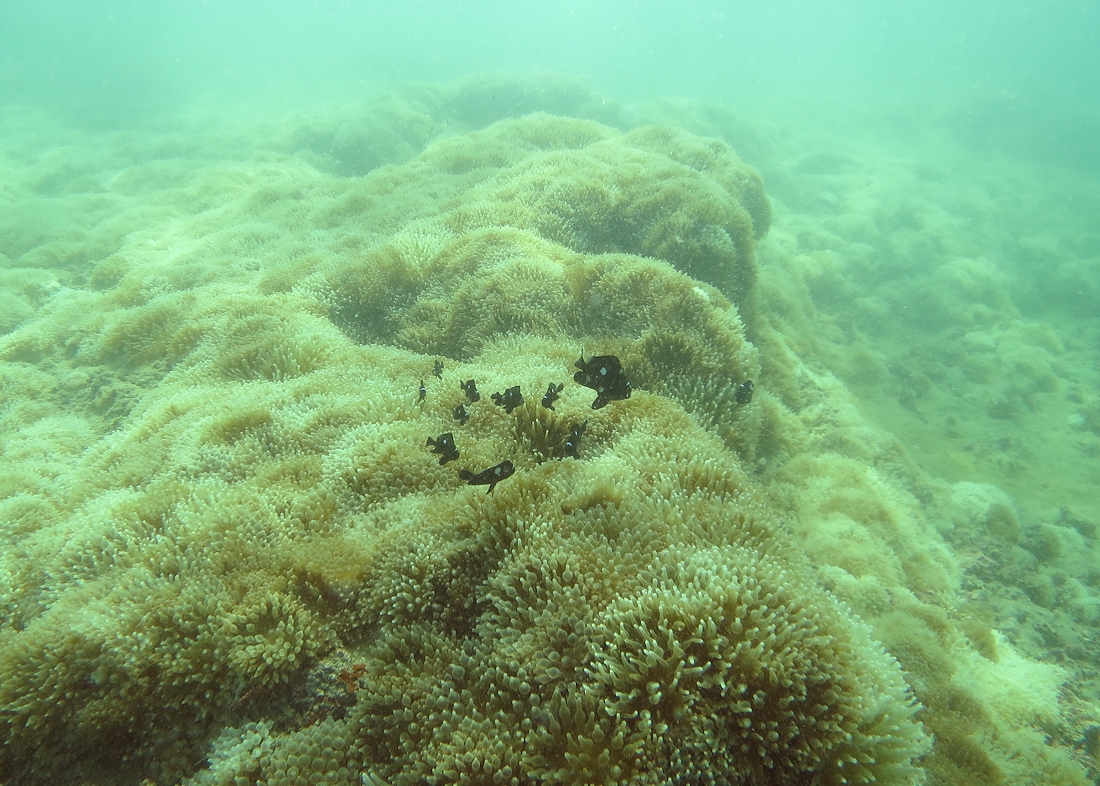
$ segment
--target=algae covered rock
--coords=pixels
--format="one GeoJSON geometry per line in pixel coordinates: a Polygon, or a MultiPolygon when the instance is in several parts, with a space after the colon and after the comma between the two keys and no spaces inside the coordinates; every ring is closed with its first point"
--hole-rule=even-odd
{"type": "MultiPolygon", "coordinates": [[[[754,238],[767,230],[767,204],[759,179],[724,144],[657,127],[625,134],[588,122],[537,114],[436,143],[408,163],[342,182],[291,161],[258,163],[228,206],[192,205],[174,223],[176,256],[154,254],[141,236],[89,275],[99,289],[75,293],[4,339],[0,354],[12,376],[24,365],[71,385],[96,373],[125,382],[135,400],[60,469],[32,439],[52,422],[20,401],[29,420],[17,440],[23,483],[5,498],[0,597],[0,779],[17,783],[456,783],[914,783],[928,742],[898,665],[832,595],[824,591],[742,466],[761,450],[764,416],[729,392],[760,369],[737,306],[752,294],[754,238]],[[570,380],[580,354],[618,356],[633,386],[631,396],[594,411],[591,392],[570,380]],[[516,471],[489,492],[461,479],[508,460],[516,471]],[[427,442],[449,431],[459,457],[441,466],[427,442]],[[510,413],[489,398],[516,385],[526,401],[510,413]],[[565,384],[552,412],[537,404],[543,390],[565,384]],[[474,402],[462,385],[471,379],[484,394],[474,402]],[[579,435],[571,452],[561,451],[562,435],[579,435]],[[352,670],[338,680],[337,657],[352,670]]],[[[94,402],[72,395],[67,414],[96,424],[94,402]]]]}

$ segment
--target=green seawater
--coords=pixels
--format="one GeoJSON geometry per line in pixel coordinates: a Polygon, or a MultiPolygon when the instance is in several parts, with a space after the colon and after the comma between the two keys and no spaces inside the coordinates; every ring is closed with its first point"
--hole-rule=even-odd
{"type": "MultiPolygon", "coordinates": [[[[1095,783],[1100,775],[1100,92],[1099,8],[1085,3],[832,4],[427,2],[407,4],[199,2],[57,2],[0,6],[0,581],[0,666],[21,658],[23,625],[102,569],[75,556],[60,577],[41,566],[105,521],[75,503],[97,479],[79,475],[82,460],[149,415],[157,384],[202,336],[180,324],[173,306],[147,309],[149,343],[118,337],[113,310],[90,314],[82,303],[154,304],[178,291],[157,269],[261,299],[289,292],[312,275],[322,238],[329,253],[346,222],[349,256],[383,243],[406,224],[462,197],[441,187],[391,215],[372,202],[371,226],[360,226],[346,203],[325,211],[358,180],[393,171],[396,185],[431,146],[536,112],[594,121],[618,133],[654,124],[721,141],[761,175],[771,206],[771,229],[756,242],[752,294],[731,293],[760,358],[759,399],[775,406],[773,442],[737,460],[815,570],[819,585],[846,602],[901,664],[937,746],[922,761],[930,784],[1095,783]],[[170,360],[154,339],[170,327],[181,337],[170,360]],[[85,361],[108,344],[118,361],[110,371],[85,361]]],[[[188,719],[155,754],[133,749],[125,721],[83,712],[72,697],[57,695],[53,745],[83,750],[83,728],[115,728],[121,756],[82,754],[47,773],[12,752],[13,726],[0,726],[0,783],[211,783],[254,723],[272,735],[306,727],[302,707],[188,719]]],[[[71,665],[43,661],[0,706],[0,725],[19,715],[22,698],[71,665]]],[[[103,495],[111,503],[146,489],[120,474],[103,495]]],[[[198,490],[202,468],[191,467],[176,479],[198,490]]],[[[122,538],[105,552],[141,559],[122,538]]],[[[324,692],[296,682],[306,704],[324,692]]],[[[112,678],[93,666],[85,683],[112,678]]],[[[232,325],[229,312],[201,325],[232,325]]]]}

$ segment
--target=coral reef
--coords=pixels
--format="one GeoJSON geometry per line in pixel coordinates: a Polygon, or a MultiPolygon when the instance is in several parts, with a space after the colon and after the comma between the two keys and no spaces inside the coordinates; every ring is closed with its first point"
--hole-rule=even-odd
{"type": "MultiPolygon", "coordinates": [[[[17,560],[6,559],[0,661],[4,777],[27,782],[98,778],[113,768],[170,780],[198,769],[208,737],[218,739],[208,773],[277,784],[320,771],[351,783],[364,772],[397,782],[494,778],[575,782],[816,777],[823,782],[909,782],[926,744],[898,666],[814,581],[776,524],[756,502],[729,449],[706,434],[662,388],[662,380],[685,374],[701,382],[681,398],[756,374],[755,352],[729,299],[653,257],[663,256],[743,297],[752,286],[752,238],[767,227],[767,205],[758,179],[722,145],[655,128],[623,135],[594,123],[536,115],[436,144],[402,171],[387,169],[362,184],[408,206],[403,226],[362,254],[332,258],[290,289],[272,277],[192,275],[200,261],[169,268],[114,258],[103,263],[81,357],[127,375],[147,366],[139,399],[66,473],[79,483],[46,521],[28,522],[17,560]],[[587,392],[570,383],[547,422],[531,402],[510,415],[486,402],[469,405],[470,421],[454,428],[452,410],[466,398],[459,382],[476,377],[486,391],[520,385],[529,394],[568,379],[577,352],[619,354],[637,393],[593,412],[587,392]],[[355,706],[307,729],[271,726],[310,668],[339,643],[362,658],[355,706]],[[452,428],[461,466],[481,468],[510,457],[517,471],[488,496],[433,460],[423,442],[452,428]],[[587,424],[575,456],[565,457],[558,421],[587,424]],[[427,187],[462,195],[451,205],[414,207],[427,187]],[[438,379],[426,374],[440,356],[450,359],[438,379]]],[[[5,359],[53,353],[47,319],[6,339],[5,359]]],[[[275,237],[253,217],[239,243],[271,245],[275,237]]],[[[6,510],[32,518],[38,509],[24,494],[6,510]]],[[[729,442],[752,454],[754,429],[729,442]]],[[[254,211],[275,212],[280,203],[250,198],[254,211]]]]}
{"type": "MultiPolygon", "coordinates": [[[[12,331],[0,338],[0,740],[0,781],[13,784],[580,783],[997,783],[1080,783],[1077,773],[1037,729],[1058,729],[1060,669],[1021,658],[976,603],[956,609],[957,567],[915,495],[927,494],[898,446],[865,425],[839,381],[801,359],[812,342],[781,266],[764,282],[755,257],[771,213],[760,179],[724,142],[653,124],[625,131],[541,109],[612,121],[616,112],[573,82],[523,86],[492,80],[416,90],[357,116],[295,117],[251,159],[227,140],[196,142],[195,164],[161,162],[162,139],[139,165],[121,162],[102,187],[113,220],[81,227],[93,238],[32,247],[21,258],[30,269],[54,252],[72,266],[15,276],[25,296],[2,318],[12,331]],[[594,393],[571,379],[580,356],[620,358],[632,394],[592,408],[594,393]],[[488,489],[461,480],[508,460],[515,470],[488,489]],[[519,386],[525,401],[508,413],[490,395],[519,386]],[[519,108],[536,114],[484,126],[519,108]],[[539,397],[563,384],[551,412],[539,397]],[[1050,696],[1028,697],[1025,684],[1041,684],[1050,696]],[[474,402],[463,387],[473,379],[483,396],[474,402]],[[450,432],[445,452],[425,443],[450,432]]],[[[1089,524],[1067,513],[1059,528],[1024,529],[1009,506],[960,486],[945,521],[1019,540],[1018,552],[1061,561],[1089,524]]],[[[33,191],[55,177],[35,169],[33,191]]]]}
{"type": "Polygon", "coordinates": [[[418,502],[422,517],[377,511],[369,522],[389,534],[355,580],[356,616],[371,631],[363,637],[357,703],[345,720],[307,735],[316,750],[302,761],[297,742],[306,735],[267,735],[252,757],[234,757],[251,728],[218,742],[210,770],[195,783],[218,782],[237,776],[268,783],[293,783],[290,767],[307,768],[346,783],[349,760],[386,782],[520,782],[532,779],[568,783],[676,781],[775,782],[811,776],[823,783],[909,783],[917,773],[910,760],[927,748],[899,669],[840,604],[805,582],[799,559],[753,498],[746,479],[720,459],[725,451],[666,400],[643,394],[624,404],[590,458],[532,464],[492,495],[450,490],[418,502]],[[691,452],[677,452],[665,439],[669,428],[691,439],[691,452]]]}

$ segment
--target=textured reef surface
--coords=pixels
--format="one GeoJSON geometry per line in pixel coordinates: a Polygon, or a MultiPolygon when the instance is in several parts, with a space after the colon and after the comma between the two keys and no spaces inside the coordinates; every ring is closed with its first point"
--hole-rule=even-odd
{"type": "MultiPolygon", "coordinates": [[[[1018,656],[982,616],[960,611],[958,565],[922,505],[937,493],[894,442],[865,423],[839,380],[800,358],[796,289],[782,291],[782,238],[770,277],[757,250],[773,219],[762,179],[716,132],[699,136],[667,123],[668,105],[631,125],[577,83],[492,81],[407,90],[359,110],[286,118],[274,129],[245,124],[200,135],[155,131],[31,163],[4,158],[36,220],[5,226],[11,300],[0,345],[4,439],[0,488],[0,780],[14,784],[817,783],[1084,783],[1082,768],[1043,734],[1061,723],[1062,671],[1018,656]]],[[[943,503],[973,519],[997,515],[995,494],[957,485],[943,503]]],[[[735,136],[744,131],[720,113],[707,119],[735,136]]]]}

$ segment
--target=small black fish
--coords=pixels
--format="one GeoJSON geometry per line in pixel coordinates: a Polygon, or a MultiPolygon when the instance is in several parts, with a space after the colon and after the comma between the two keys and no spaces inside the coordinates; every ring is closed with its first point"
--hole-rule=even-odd
{"type": "Polygon", "coordinates": [[[504,394],[498,393],[494,393],[490,396],[493,402],[500,406],[505,407],[506,413],[510,414],[514,409],[520,406],[525,402],[520,391],[520,386],[517,385],[506,389],[504,394]]]}
{"type": "Polygon", "coordinates": [[[544,396],[541,402],[542,406],[553,411],[554,407],[554,403],[558,400],[560,394],[563,389],[563,384],[558,384],[550,383],[544,396]]]}
{"type": "Polygon", "coordinates": [[[585,361],[582,355],[574,365],[581,370],[574,375],[575,382],[596,391],[598,396],[590,406],[594,409],[600,409],[611,401],[627,399],[631,394],[631,386],[625,375],[617,356],[597,356],[585,361]]]}
{"type": "Polygon", "coordinates": [[[421,379],[418,394],[418,401],[424,401],[426,397],[426,388],[423,380],[421,379]]]}
{"type": "Polygon", "coordinates": [[[471,379],[461,384],[461,388],[464,392],[469,403],[473,403],[480,400],[480,394],[476,387],[475,380],[471,379]]]}
{"type": "Polygon", "coordinates": [[[587,420],[579,424],[574,423],[571,429],[569,437],[566,439],[561,449],[562,456],[567,456],[578,457],[579,441],[581,436],[586,432],[587,420]]]}
{"type": "Polygon", "coordinates": [[[433,367],[432,374],[438,378],[442,378],[442,374],[444,369],[443,362],[436,360],[433,367]]]}
{"type": "Polygon", "coordinates": [[[505,460],[496,465],[476,474],[464,469],[459,472],[459,477],[469,485],[488,485],[487,494],[492,492],[496,484],[514,474],[514,464],[509,460],[505,460]]]}
{"type": "Polygon", "coordinates": [[[464,405],[460,403],[453,411],[453,419],[457,421],[461,424],[465,424],[469,418],[469,414],[466,410],[464,405]]]}
{"type": "Polygon", "coordinates": [[[459,452],[454,442],[453,434],[450,432],[442,433],[436,440],[428,436],[426,445],[432,448],[432,453],[440,456],[439,465],[444,465],[449,461],[459,458],[459,452]]]}
{"type": "Polygon", "coordinates": [[[734,397],[737,405],[742,406],[751,402],[754,391],[754,383],[750,378],[736,386],[734,397]]]}

